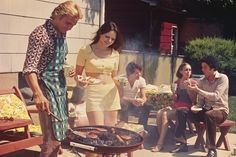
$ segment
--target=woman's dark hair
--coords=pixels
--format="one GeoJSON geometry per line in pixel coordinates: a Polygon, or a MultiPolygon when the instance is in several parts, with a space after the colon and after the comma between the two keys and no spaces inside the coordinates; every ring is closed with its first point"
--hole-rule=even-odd
{"type": "Polygon", "coordinates": [[[203,63],[203,62],[207,64],[211,69],[214,69],[214,71],[218,70],[219,66],[218,62],[216,58],[212,56],[208,56],[204,58],[201,60],[201,63],[203,63]]]}
{"type": "Polygon", "coordinates": [[[100,35],[107,33],[111,31],[115,31],[116,33],[116,38],[113,44],[108,47],[112,48],[116,50],[119,49],[122,45],[123,41],[122,43],[122,38],[119,30],[117,26],[114,22],[110,21],[112,22],[107,22],[102,25],[98,30],[96,33],[95,37],[93,39],[93,43],[92,41],[91,45],[97,43],[99,41],[100,35]]]}
{"type": "Polygon", "coordinates": [[[128,76],[134,73],[137,68],[140,72],[142,71],[142,67],[134,62],[132,62],[128,63],[128,65],[126,67],[126,72],[127,76],[128,76]]]}
{"type": "Polygon", "coordinates": [[[186,65],[190,65],[189,66],[191,65],[185,62],[183,62],[179,67],[176,73],[176,75],[179,79],[183,77],[182,76],[181,72],[186,65]]]}

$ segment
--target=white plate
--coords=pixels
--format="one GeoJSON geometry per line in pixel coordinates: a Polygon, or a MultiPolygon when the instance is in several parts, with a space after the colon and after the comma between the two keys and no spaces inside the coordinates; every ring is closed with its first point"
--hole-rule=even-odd
{"type": "Polygon", "coordinates": [[[202,108],[192,107],[191,110],[194,111],[202,111],[202,108]]]}
{"type": "Polygon", "coordinates": [[[98,84],[102,82],[102,80],[95,78],[91,77],[87,77],[79,75],[76,77],[78,77],[78,81],[88,83],[89,85],[98,84]]]}

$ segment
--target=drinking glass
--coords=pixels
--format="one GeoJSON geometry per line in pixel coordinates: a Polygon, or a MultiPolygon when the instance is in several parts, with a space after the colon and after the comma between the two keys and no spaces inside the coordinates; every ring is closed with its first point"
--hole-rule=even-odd
{"type": "Polygon", "coordinates": [[[171,91],[174,93],[176,93],[177,87],[177,83],[172,83],[171,86],[171,91]]]}

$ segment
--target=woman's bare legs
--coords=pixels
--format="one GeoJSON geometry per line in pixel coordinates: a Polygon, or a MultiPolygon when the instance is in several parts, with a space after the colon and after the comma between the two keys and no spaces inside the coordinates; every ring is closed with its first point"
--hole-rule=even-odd
{"type": "MultiPolygon", "coordinates": [[[[96,111],[92,112],[87,112],[87,115],[89,122],[90,125],[104,125],[104,112],[100,111],[96,111]]],[[[86,152],[86,157],[99,157],[100,155],[92,153],[86,152]]]]}
{"type": "Polygon", "coordinates": [[[168,126],[168,122],[167,111],[164,111],[162,115],[162,120],[161,131],[159,139],[157,144],[163,145],[165,137],[167,132],[168,126]]]}
{"type": "Polygon", "coordinates": [[[90,125],[104,125],[104,112],[100,111],[94,111],[90,112],[87,112],[87,115],[89,122],[90,125]]]}
{"type": "Polygon", "coordinates": [[[162,115],[164,110],[162,109],[161,109],[157,111],[156,122],[158,130],[159,135],[161,131],[162,118],[162,115]]]}
{"type": "Polygon", "coordinates": [[[115,126],[116,123],[117,125],[118,117],[118,111],[116,110],[112,111],[105,111],[104,122],[105,125],[111,126],[115,126]]]}
{"type": "Polygon", "coordinates": [[[159,117],[159,121],[161,121],[161,123],[158,128],[159,128],[159,136],[160,134],[156,147],[155,146],[152,150],[153,152],[157,152],[161,151],[161,150],[163,147],[164,140],[167,132],[168,126],[168,121],[167,112],[166,110],[162,110],[160,115],[162,116],[159,117]]]}
{"type": "MultiPolygon", "coordinates": [[[[93,112],[87,112],[87,115],[89,122],[90,125],[103,125],[114,126],[117,122],[118,118],[117,120],[118,112],[116,111],[104,111],[106,112],[98,111],[100,112],[97,111],[93,112]]],[[[91,153],[86,153],[86,157],[99,157],[102,156],[97,154],[91,153]]]]}
{"type": "MultiPolygon", "coordinates": [[[[161,109],[157,111],[156,120],[156,122],[158,130],[159,135],[161,135],[162,125],[162,118],[164,110],[165,109],[161,109]]],[[[158,148],[157,149],[158,145],[158,143],[159,139],[157,142],[157,145],[150,150],[152,151],[156,151],[158,148]]]]}

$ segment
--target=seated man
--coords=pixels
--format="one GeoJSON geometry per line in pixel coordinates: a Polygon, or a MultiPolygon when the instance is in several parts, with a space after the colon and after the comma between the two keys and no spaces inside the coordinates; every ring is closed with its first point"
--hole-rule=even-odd
{"type": "Polygon", "coordinates": [[[198,85],[190,85],[186,82],[187,89],[197,92],[198,98],[197,105],[193,106],[190,110],[179,109],[176,113],[178,125],[177,126],[175,136],[176,136],[176,140],[182,143],[174,150],[171,152],[179,152],[187,150],[187,142],[185,138],[186,121],[188,117],[194,121],[200,122],[204,122],[206,129],[208,133],[209,144],[208,148],[209,148],[208,152],[207,157],[217,157],[216,146],[216,126],[221,123],[225,121],[229,112],[228,103],[228,96],[229,82],[228,77],[224,74],[217,72],[218,64],[215,58],[211,56],[209,56],[201,60],[202,71],[204,74],[204,78],[200,79],[198,85]]]}
{"type": "Polygon", "coordinates": [[[84,89],[76,86],[73,89],[72,96],[68,104],[69,110],[69,122],[70,128],[78,127],[79,126],[88,125],[88,121],[86,113],[86,109],[85,104],[86,106],[84,99],[84,93],[85,93],[84,89]]]}
{"type": "Polygon", "coordinates": [[[137,113],[137,111],[139,115],[139,119],[138,123],[144,125],[144,128],[146,128],[149,115],[151,107],[150,105],[145,104],[147,97],[146,99],[145,91],[146,83],[145,79],[141,76],[142,71],[142,67],[137,64],[133,62],[131,62],[126,66],[126,70],[127,80],[123,82],[120,82],[120,89],[121,105],[120,120],[126,122],[128,122],[128,118],[129,112],[137,113]]]}

